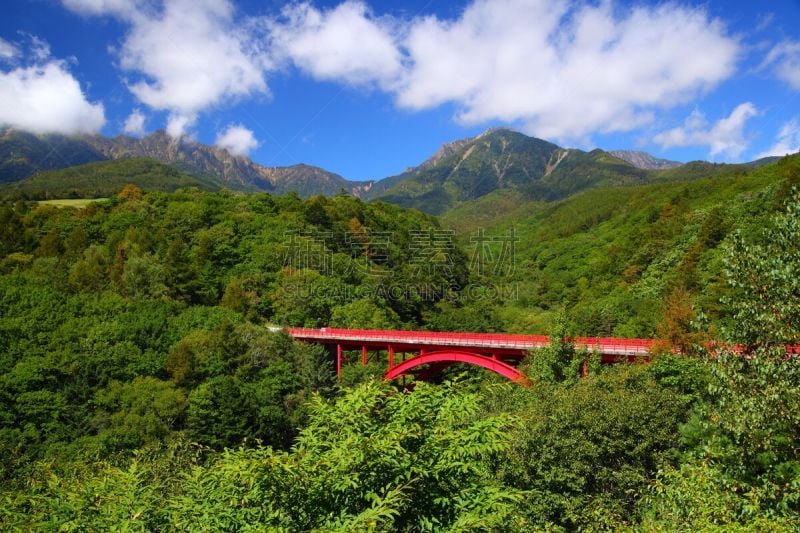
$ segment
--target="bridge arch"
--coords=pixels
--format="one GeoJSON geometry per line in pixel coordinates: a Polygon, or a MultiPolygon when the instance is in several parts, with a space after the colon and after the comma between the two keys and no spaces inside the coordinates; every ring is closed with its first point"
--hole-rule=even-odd
{"type": "Polygon", "coordinates": [[[426,365],[431,365],[432,369],[442,370],[448,366],[458,363],[463,363],[481,367],[496,373],[512,381],[525,385],[530,384],[527,376],[512,365],[494,358],[470,352],[453,350],[440,350],[413,357],[402,362],[389,369],[384,376],[386,380],[393,380],[403,375],[411,374],[413,370],[426,365]]]}

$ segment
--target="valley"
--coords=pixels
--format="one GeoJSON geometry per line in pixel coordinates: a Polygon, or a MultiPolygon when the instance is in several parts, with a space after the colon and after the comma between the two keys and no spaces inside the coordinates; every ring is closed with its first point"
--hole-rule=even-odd
{"type": "Polygon", "coordinates": [[[4,0],[0,6],[0,532],[562,533],[615,532],[797,533],[800,529],[800,41],[800,2],[613,0],[303,1],[223,0],[4,0]]]}
{"type": "MultiPolygon", "coordinates": [[[[750,446],[774,446],[773,458],[794,465],[793,450],[750,436],[746,445],[723,450],[731,459],[711,467],[689,454],[721,453],[695,432],[728,437],[745,425],[766,428],[785,439],[795,428],[775,430],[762,414],[777,418],[797,398],[796,357],[785,358],[785,345],[798,344],[797,188],[800,184],[800,154],[751,164],[727,165],[695,162],[679,166],[621,153],[646,169],[604,151],[568,150],[503,128],[445,146],[426,162],[397,177],[356,185],[303,165],[272,170],[202,145],[159,145],[159,138],[126,141],[58,139],[59,150],[78,141],[79,150],[64,168],[33,151],[15,152],[15,166],[0,189],[0,375],[1,524],[23,528],[72,523],[104,529],[127,523],[147,529],[240,528],[254,520],[275,528],[312,529],[295,509],[335,509],[342,498],[352,502],[340,518],[315,518],[312,523],[358,531],[374,510],[392,517],[390,526],[422,531],[424,522],[452,515],[532,532],[553,523],[568,530],[632,524],[649,529],[706,526],[707,493],[728,494],[687,481],[700,474],[718,483],[734,474],[768,505],[785,505],[768,485],[792,476],[770,473],[748,458],[750,446]],[[411,346],[338,339],[339,346],[300,342],[304,335],[385,334],[388,329],[434,341],[430,355],[411,346]],[[502,354],[441,353],[458,334],[460,339],[536,338],[539,346],[502,354]],[[651,339],[633,348],[645,364],[602,365],[618,358],[619,337],[651,339]],[[384,488],[414,500],[441,498],[441,505],[427,511],[392,497],[369,504],[384,488]],[[612,337],[608,354],[589,350],[586,338],[612,337]],[[724,400],[726,393],[758,407],[742,412],[724,400]],[[758,354],[753,372],[742,370],[742,352],[758,354]],[[715,409],[718,422],[697,422],[704,409],[715,409]],[[735,375],[742,388],[712,388],[735,375]],[[672,502],[688,498],[693,504],[676,512],[672,502]],[[786,392],[788,400],[774,401],[772,387],[786,392]],[[593,515],[577,516],[571,509],[595,508],[593,515]],[[486,509],[493,493],[504,502],[486,509]],[[774,308],[787,320],[775,324],[774,308]],[[98,508],[93,493],[108,499],[98,508]],[[414,485],[396,481],[412,474],[414,485]]],[[[792,530],[792,517],[766,515],[734,519],[752,529],[792,530]]],[[[745,509],[748,496],[729,496],[725,508],[745,509]]]]}

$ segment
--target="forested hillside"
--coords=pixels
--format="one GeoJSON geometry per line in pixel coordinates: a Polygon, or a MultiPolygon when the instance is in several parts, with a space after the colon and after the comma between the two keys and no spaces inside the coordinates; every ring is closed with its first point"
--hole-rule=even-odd
{"type": "Polygon", "coordinates": [[[181,462],[245,441],[287,448],[307,417],[312,392],[329,398],[336,391],[328,355],[264,328],[268,322],[284,325],[348,325],[355,322],[367,327],[420,327],[423,309],[429,304],[410,293],[383,299],[381,287],[389,283],[412,285],[422,281],[456,287],[465,285],[464,257],[452,252],[453,269],[445,274],[421,269],[410,236],[440,231],[436,220],[426,215],[384,204],[367,204],[349,197],[303,201],[293,194],[285,197],[203,192],[197,189],[147,194],[129,184],[117,196],[76,210],[22,201],[7,202],[0,207],[2,238],[0,242],[0,443],[3,458],[0,478],[4,487],[21,487],[57,465],[62,474],[101,460],[126,460],[135,449],[156,453],[160,445],[181,445],[181,462]],[[395,234],[378,249],[371,235],[395,234]]]}
{"type": "MultiPolygon", "coordinates": [[[[559,309],[568,308],[579,334],[639,337],[654,337],[665,314],[690,303],[717,327],[725,322],[726,312],[718,305],[726,290],[722,275],[721,256],[726,238],[738,229],[749,235],[763,226],[785,199],[792,184],[800,184],[800,156],[790,156],[777,163],[742,172],[734,166],[729,173],[702,179],[612,188],[591,189],[564,200],[550,203],[529,199],[522,192],[500,191],[444,214],[441,220],[467,244],[483,231],[487,235],[512,235],[516,242],[514,271],[484,271],[484,279],[504,288],[498,294],[511,296],[484,313],[495,315],[492,322],[509,331],[546,331],[559,309]]],[[[473,282],[481,283],[479,274],[473,271],[473,282]]]]}
{"type": "Polygon", "coordinates": [[[0,532],[400,533],[800,533],[800,23],[800,1],[650,0],[461,0],[457,2],[350,0],[2,0],[0,23],[0,532]]]}
{"type": "Polygon", "coordinates": [[[452,530],[705,529],[736,524],[747,531],[796,530],[800,383],[799,358],[785,358],[784,343],[800,343],[799,197],[791,192],[800,180],[800,158],[794,157],[745,173],[683,182],[594,189],[552,204],[504,191],[479,201],[496,203],[479,217],[453,211],[443,222],[414,210],[342,196],[330,198],[200,191],[148,192],[128,184],[111,198],[74,210],[9,198],[0,206],[0,447],[2,452],[0,523],[4,529],[265,530],[452,530]],[[418,382],[412,391],[372,379],[386,370],[379,363],[346,365],[340,382],[333,373],[330,355],[267,327],[280,325],[530,331],[553,333],[553,346],[533,353],[523,368],[535,385],[526,389],[474,370],[449,372],[437,386],[418,382]],[[650,364],[602,368],[568,342],[570,334],[657,335],[661,354],[650,364]],[[488,235],[517,238],[514,261],[475,261],[474,233],[483,226],[488,235]],[[707,358],[708,340],[736,342],[754,356],[746,360],[722,350],[707,358]],[[588,358],[589,376],[581,378],[576,368],[588,358]]]}
{"type": "Polygon", "coordinates": [[[208,190],[218,190],[221,184],[213,180],[202,180],[188,176],[174,168],[145,157],[112,161],[100,161],[69,167],[63,169],[38,172],[22,180],[4,185],[0,189],[0,193],[12,198],[43,200],[50,198],[102,198],[112,196],[129,183],[147,191],[172,191],[187,187],[198,187],[208,190]]]}
{"type": "Polygon", "coordinates": [[[0,131],[0,183],[12,182],[23,179],[39,171],[62,168],[97,161],[104,159],[103,154],[78,139],[67,136],[55,134],[38,136],[30,133],[18,131],[9,128],[0,131]]]}
{"type": "MultiPolygon", "coordinates": [[[[139,138],[121,135],[112,138],[99,135],[80,135],[36,134],[0,125],[0,184],[34,180],[33,184],[27,183],[20,184],[20,190],[40,192],[40,185],[46,185],[57,191],[77,192],[82,196],[93,194],[101,184],[95,178],[106,175],[103,170],[108,169],[109,187],[118,187],[119,182],[115,180],[127,168],[127,160],[151,160],[171,169],[163,174],[181,173],[183,186],[201,183],[207,187],[253,192],[264,191],[279,194],[294,192],[304,197],[320,194],[334,195],[343,189],[354,193],[370,184],[349,181],[334,173],[318,167],[302,164],[281,167],[260,165],[243,156],[234,154],[223,148],[200,143],[185,137],[175,138],[160,130],[139,138]],[[63,179],[80,182],[69,189],[63,179]],[[107,166],[102,164],[86,167],[85,163],[105,161],[107,166]],[[63,170],[64,173],[47,174],[48,170],[63,170]]],[[[163,175],[163,185],[153,180],[138,180],[142,186],[152,190],[173,190],[171,176],[163,175]]],[[[129,181],[137,182],[131,175],[129,181]]]]}

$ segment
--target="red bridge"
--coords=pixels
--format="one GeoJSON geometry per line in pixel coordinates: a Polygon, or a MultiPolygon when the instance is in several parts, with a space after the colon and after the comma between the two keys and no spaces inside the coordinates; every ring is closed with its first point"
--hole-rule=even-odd
{"type": "MultiPolygon", "coordinates": [[[[288,328],[287,332],[297,340],[325,345],[336,350],[336,365],[337,375],[341,374],[342,362],[350,360],[351,352],[358,352],[362,364],[366,365],[370,357],[370,351],[374,354],[387,353],[389,367],[384,378],[391,380],[404,375],[414,375],[417,380],[423,380],[454,364],[464,363],[483,367],[516,382],[527,383],[527,377],[517,368],[522,359],[533,349],[549,345],[550,341],[548,336],[472,333],[345,329],[325,328],[318,329],[300,328],[288,328]]],[[[637,339],[578,337],[573,340],[578,347],[598,352],[603,363],[649,361],[649,349],[653,342],[649,339],[637,339]]]]}

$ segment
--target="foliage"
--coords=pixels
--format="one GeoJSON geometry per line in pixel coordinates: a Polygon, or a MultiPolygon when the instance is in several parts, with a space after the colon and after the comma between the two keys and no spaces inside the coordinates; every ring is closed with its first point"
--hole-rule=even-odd
{"type": "MultiPolygon", "coordinates": [[[[259,442],[286,449],[309,415],[307,400],[315,391],[329,398],[337,392],[330,356],[318,347],[298,346],[284,336],[261,328],[268,320],[282,325],[340,325],[391,328],[420,323],[426,303],[412,295],[386,299],[380,296],[381,282],[413,283],[415,274],[410,231],[428,231],[439,227],[431,217],[384,204],[370,205],[349,197],[318,198],[304,202],[296,196],[238,195],[187,189],[172,193],[145,192],[131,184],[112,199],[73,210],[16,201],[0,205],[4,231],[0,246],[0,450],[4,457],[0,477],[12,484],[23,483],[36,461],[125,458],[141,447],[170,443],[183,435],[213,450],[259,442]],[[317,243],[323,261],[316,265],[303,255],[305,242],[317,243]],[[396,235],[376,251],[369,244],[371,233],[396,235]],[[368,240],[353,242],[354,231],[368,240]]],[[[430,279],[446,287],[464,285],[465,258],[456,251],[451,255],[458,268],[430,279]]],[[[122,173],[164,169],[144,160],[115,161],[113,168],[122,173]]],[[[97,176],[112,168],[110,163],[96,163],[97,176]]]]}
{"type": "Polygon", "coordinates": [[[598,354],[591,353],[585,348],[579,350],[569,337],[569,326],[566,316],[562,311],[558,318],[548,346],[533,350],[523,363],[522,371],[536,383],[562,383],[573,384],[583,375],[594,374],[599,371],[600,359],[598,354]]]}
{"type": "Polygon", "coordinates": [[[655,494],[651,518],[655,522],[668,520],[682,523],[691,528],[701,528],[724,523],[736,523],[753,530],[763,527],[788,530],[797,526],[796,517],[800,507],[800,460],[797,443],[800,438],[800,358],[787,356],[785,343],[796,343],[800,312],[798,278],[800,259],[796,252],[800,236],[800,195],[790,196],[785,212],[775,217],[755,242],[741,234],[735,235],[726,251],[725,264],[731,290],[728,300],[736,319],[726,333],[729,342],[739,343],[741,351],[723,345],[712,360],[713,381],[710,401],[699,408],[692,422],[684,430],[685,438],[695,446],[689,460],[679,469],[666,472],[655,494]]]}
{"type": "MultiPolygon", "coordinates": [[[[421,267],[411,235],[440,230],[437,220],[418,212],[342,196],[304,201],[297,196],[245,195],[189,189],[168,193],[126,189],[124,194],[74,210],[22,201],[0,203],[0,528],[11,530],[295,530],[518,531],[597,529],[790,531],[798,528],[800,357],[786,357],[784,343],[798,341],[800,201],[791,193],[800,160],[795,156],[739,176],[719,172],[715,179],[590,191],[556,203],[529,202],[508,210],[515,216],[531,208],[517,225],[519,264],[495,276],[468,267],[466,250],[452,249],[450,268],[439,272],[421,267]],[[298,344],[270,324],[492,331],[550,330],[553,344],[528,358],[525,369],[535,380],[530,389],[498,384],[477,371],[470,380],[433,385],[414,383],[412,391],[371,379],[384,373],[383,356],[366,366],[348,365],[337,383],[330,354],[323,347],[298,344]],[[569,341],[573,334],[649,335],[658,332],[664,347],[650,364],[603,368],[569,341]],[[436,298],[391,288],[439,287],[436,298]],[[723,334],[706,358],[694,349],[723,334]],[[490,282],[514,297],[488,299],[490,282]],[[776,218],[771,212],[788,199],[788,208],[776,218]]],[[[525,195],[500,195],[509,206],[525,195]]]]}
{"type": "MultiPolygon", "coordinates": [[[[109,161],[98,161],[56,170],[38,172],[25,179],[4,186],[1,192],[8,195],[30,199],[43,200],[51,198],[95,198],[112,196],[133,186],[150,191],[165,191],[169,192],[186,187],[198,187],[214,191],[217,186],[186,175],[172,167],[147,158],[131,158],[109,161]]],[[[122,198],[133,199],[126,192],[122,198]]]]}
{"type": "Polygon", "coordinates": [[[685,419],[688,407],[695,398],[675,396],[673,388],[658,381],[648,367],[620,366],[580,380],[571,385],[541,382],[530,388],[502,388],[495,391],[491,403],[492,411],[511,412],[523,421],[511,434],[512,448],[501,465],[500,476],[508,484],[529,493],[523,508],[529,522],[539,529],[563,527],[569,530],[585,528],[615,528],[637,522],[636,505],[639,497],[647,491],[659,468],[674,461],[680,444],[676,438],[678,427],[685,419]]]}
{"type": "Polygon", "coordinates": [[[670,169],[668,180],[633,186],[592,188],[558,201],[546,202],[509,190],[496,191],[443,214],[442,223],[455,229],[469,253],[475,254],[475,237],[482,231],[488,236],[513,235],[517,240],[512,268],[480,282],[497,288],[492,304],[498,310],[499,330],[540,332],[548,330],[559,310],[566,307],[577,335],[628,337],[674,336],[670,342],[692,343],[685,321],[692,314],[705,317],[717,330],[732,322],[731,308],[719,302],[730,290],[725,282],[722,261],[724,245],[737,230],[759,242],[757,233],[778,209],[788,186],[800,177],[800,156],[796,155],[758,168],[724,165],[713,166],[713,179],[690,167],[670,169]],[[681,301],[691,303],[691,311],[664,304],[671,300],[677,304],[680,287],[689,294],[681,301]],[[657,332],[668,310],[674,314],[670,331],[657,332]]]}
{"type": "Polygon", "coordinates": [[[400,393],[373,382],[358,386],[331,404],[315,397],[309,421],[289,453],[263,448],[228,450],[203,465],[181,460],[176,471],[163,475],[164,458],[149,463],[138,459],[121,468],[103,463],[90,472],[74,472],[69,478],[52,476],[47,484],[37,484],[35,497],[16,496],[2,505],[2,516],[8,526],[27,528],[68,527],[78,529],[162,529],[232,531],[258,529],[302,531],[316,530],[335,531],[372,530],[443,531],[490,530],[522,523],[517,510],[523,494],[496,481],[492,475],[494,462],[510,445],[508,433],[515,421],[507,415],[481,416],[478,396],[452,383],[437,387],[421,384],[414,393],[400,393]]]}

